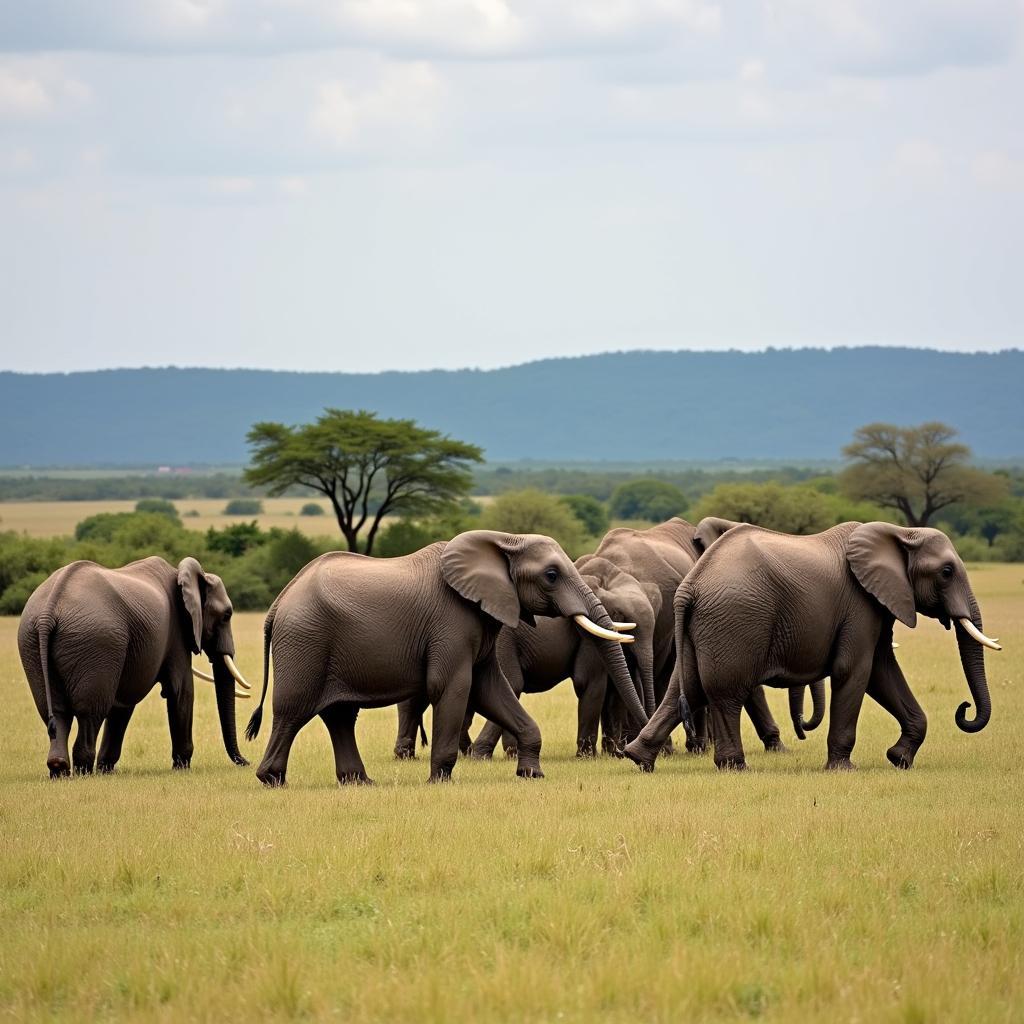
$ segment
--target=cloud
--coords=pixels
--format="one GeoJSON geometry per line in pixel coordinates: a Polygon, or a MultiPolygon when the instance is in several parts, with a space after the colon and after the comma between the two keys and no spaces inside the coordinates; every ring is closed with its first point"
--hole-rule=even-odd
{"type": "Polygon", "coordinates": [[[17,119],[33,119],[48,116],[62,107],[79,105],[91,99],[91,91],[86,84],[66,74],[58,63],[50,58],[0,60],[0,118],[17,119]]]}

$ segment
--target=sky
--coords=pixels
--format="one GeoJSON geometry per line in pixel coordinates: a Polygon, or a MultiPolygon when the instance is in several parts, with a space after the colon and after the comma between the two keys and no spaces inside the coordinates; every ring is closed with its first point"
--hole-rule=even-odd
{"type": "Polygon", "coordinates": [[[1024,0],[47,0],[8,0],[0,5],[0,369],[51,371],[168,364],[357,371],[507,365],[540,358],[627,349],[716,349],[880,344],[990,351],[1024,344],[1024,0]]]}

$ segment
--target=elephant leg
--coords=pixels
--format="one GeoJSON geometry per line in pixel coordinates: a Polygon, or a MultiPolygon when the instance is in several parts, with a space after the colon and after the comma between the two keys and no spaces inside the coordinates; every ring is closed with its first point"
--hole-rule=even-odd
{"type": "Polygon", "coordinates": [[[871,661],[866,659],[851,666],[833,670],[832,678],[832,691],[830,705],[830,718],[827,739],[827,759],[825,767],[829,770],[851,770],[855,767],[850,759],[855,744],[858,719],[871,672],[871,661]]]}
{"type": "Polygon", "coordinates": [[[607,693],[607,675],[602,666],[601,673],[586,681],[577,691],[578,701],[577,758],[589,758],[597,756],[597,736],[607,693]]]}
{"type": "Polygon", "coordinates": [[[71,775],[71,759],[68,747],[69,737],[72,720],[71,715],[54,710],[55,733],[51,740],[46,762],[50,778],[63,778],[71,775]]]}
{"type": "Polygon", "coordinates": [[[108,714],[104,724],[102,737],[97,764],[97,769],[102,773],[108,773],[112,771],[121,757],[123,742],[126,730],[135,709],[134,705],[124,707],[114,707],[108,714]]]}
{"type": "Polygon", "coordinates": [[[480,759],[491,759],[496,746],[503,735],[502,730],[492,722],[487,721],[472,744],[471,756],[480,759]]]}
{"type": "Polygon", "coordinates": [[[924,741],[927,730],[927,717],[912,693],[898,664],[891,653],[880,652],[879,663],[874,666],[867,692],[877,703],[891,714],[900,725],[901,734],[897,742],[887,752],[887,758],[897,768],[908,769],[912,767],[916,753],[924,741]]]}
{"type": "Polygon", "coordinates": [[[415,759],[417,734],[421,726],[423,715],[428,705],[425,694],[399,703],[398,708],[398,730],[394,750],[394,754],[397,759],[415,759]]]}
{"type": "Polygon", "coordinates": [[[518,747],[515,735],[507,730],[502,730],[501,737],[504,756],[508,759],[518,759],[518,747]]]}
{"type": "Polygon", "coordinates": [[[73,766],[75,774],[92,774],[96,757],[96,742],[100,727],[102,723],[102,718],[92,715],[76,716],[77,724],[77,734],[72,753],[73,766]]]}
{"type": "Polygon", "coordinates": [[[285,786],[288,760],[291,747],[297,734],[310,719],[306,717],[288,717],[275,711],[271,733],[261,764],[256,773],[258,779],[265,785],[271,787],[285,786]]]}
{"type": "Polygon", "coordinates": [[[759,685],[753,688],[749,697],[744,703],[744,707],[756,731],[767,752],[783,752],[787,750],[781,739],[780,729],[770,710],[763,686],[759,685]]]}
{"type": "Polygon", "coordinates": [[[368,777],[357,747],[355,736],[355,725],[359,710],[358,706],[352,704],[341,703],[332,705],[320,712],[320,716],[329,732],[334,752],[338,784],[354,784],[373,785],[373,780],[368,777]]]}
{"type": "Polygon", "coordinates": [[[168,723],[171,740],[172,756],[172,768],[182,770],[190,768],[194,749],[192,736],[193,722],[194,694],[191,674],[188,680],[175,691],[169,684],[164,685],[162,691],[166,699],[168,723]]]}
{"type": "Polygon", "coordinates": [[[440,668],[428,667],[428,693],[438,695],[434,701],[433,711],[429,783],[450,780],[458,757],[460,740],[468,706],[472,681],[472,666],[468,661],[452,670],[446,679],[437,678],[440,668]]]}
{"type": "Polygon", "coordinates": [[[459,754],[466,756],[472,756],[473,742],[471,736],[471,730],[474,718],[474,712],[472,708],[468,707],[465,715],[459,737],[459,754]]]}
{"type": "Polygon", "coordinates": [[[715,701],[710,704],[710,714],[714,736],[714,763],[718,769],[742,770],[747,769],[741,736],[741,714],[744,704],[738,699],[715,701]]]}
{"type": "Polygon", "coordinates": [[[499,727],[512,733],[515,737],[518,749],[517,776],[525,778],[544,778],[540,765],[541,733],[536,723],[526,711],[500,669],[497,659],[492,657],[478,666],[474,674],[472,700],[473,706],[499,727]]]}
{"type": "Polygon", "coordinates": [[[708,711],[706,706],[695,708],[691,705],[693,728],[687,735],[686,744],[686,750],[691,753],[698,754],[705,754],[710,748],[711,743],[709,734],[708,711]]]}
{"type": "MultiPolygon", "coordinates": [[[[691,691],[695,694],[701,693],[695,658],[692,644],[687,640],[664,696],[655,713],[641,731],[639,735],[625,747],[624,753],[645,772],[653,771],[656,758],[663,748],[672,731],[682,722],[680,699],[684,691],[692,713],[691,691]]],[[[703,695],[699,703],[704,704],[703,695]]]]}

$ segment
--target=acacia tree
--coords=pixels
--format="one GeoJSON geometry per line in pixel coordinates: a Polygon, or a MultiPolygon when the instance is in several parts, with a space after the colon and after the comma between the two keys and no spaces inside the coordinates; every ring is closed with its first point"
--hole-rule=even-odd
{"type": "Polygon", "coordinates": [[[299,484],[328,497],[349,550],[358,550],[361,531],[368,525],[364,549],[370,555],[382,520],[388,515],[423,516],[448,512],[457,500],[467,494],[472,484],[471,463],[482,462],[482,449],[416,424],[413,420],[380,419],[372,412],[328,408],[313,424],[291,426],[266,421],[255,424],[246,436],[253,455],[244,475],[248,483],[266,487],[273,496],[299,484]]]}
{"type": "Polygon", "coordinates": [[[938,511],[955,504],[988,505],[1005,495],[1005,480],[969,465],[970,448],[956,440],[957,430],[941,422],[929,422],[919,426],[902,428],[891,424],[875,423],[859,428],[855,433],[853,442],[843,448],[843,455],[853,462],[840,474],[840,483],[845,495],[858,500],[868,500],[901,513],[909,526],[927,526],[938,511]]]}

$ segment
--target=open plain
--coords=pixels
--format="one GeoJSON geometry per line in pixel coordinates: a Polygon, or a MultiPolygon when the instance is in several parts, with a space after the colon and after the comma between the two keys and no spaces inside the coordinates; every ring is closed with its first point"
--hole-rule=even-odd
{"type": "MultiPolygon", "coordinates": [[[[347,1021],[805,1020],[922,1022],[1019,1020],[1024,999],[1024,566],[971,566],[988,633],[1000,637],[1005,651],[986,655],[993,706],[992,724],[975,737],[957,731],[952,713],[968,695],[952,636],[927,619],[913,632],[898,625],[899,659],[929,718],[929,735],[911,773],[891,769],[883,753],[899,732],[893,719],[866,700],[854,757],[857,773],[824,774],[824,727],[798,745],[786,718],[784,694],[769,695],[791,753],[766,756],[747,726],[748,773],[716,773],[709,757],[674,756],[645,777],[623,761],[574,759],[575,702],[569,685],[525,700],[544,732],[544,781],[517,781],[512,763],[460,761],[452,785],[426,786],[426,750],[415,763],[393,761],[394,708],[363,712],[356,734],[375,788],[337,788],[326,730],[315,721],[298,736],[285,790],[261,789],[252,771],[230,765],[220,744],[212,688],[197,681],[196,752],[190,773],[172,773],[163,704],[156,691],[137,709],[116,774],[50,782],[45,776],[46,738],[17,661],[15,619],[0,619],[0,704],[4,709],[4,753],[0,774],[0,1015],[19,1020],[337,1019],[347,1021]]],[[[238,664],[259,691],[261,614],[237,615],[238,664]]],[[[242,747],[256,765],[270,729],[266,721],[259,741],[242,747]]],[[[254,702],[239,701],[240,732],[254,702]]]]}

